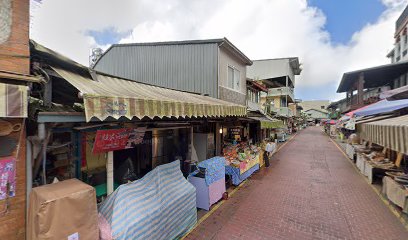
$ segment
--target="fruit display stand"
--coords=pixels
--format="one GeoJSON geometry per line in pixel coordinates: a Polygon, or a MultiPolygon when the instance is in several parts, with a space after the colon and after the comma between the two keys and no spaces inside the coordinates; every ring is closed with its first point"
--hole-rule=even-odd
{"type": "Polygon", "coordinates": [[[238,185],[254,173],[255,171],[259,170],[260,166],[263,163],[260,153],[261,148],[254,145],[249,145],[245,142],[239,144],[226,146],[223,150],[223,153],[226,159],[225,164],[225,173],[231,177],[232,183],[234,185],[238,185]]]}

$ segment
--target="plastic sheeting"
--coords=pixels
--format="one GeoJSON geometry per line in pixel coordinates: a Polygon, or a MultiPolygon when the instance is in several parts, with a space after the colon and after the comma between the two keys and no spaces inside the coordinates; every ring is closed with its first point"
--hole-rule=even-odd
{"type": "Polygon", "coordinates": [[[353,113],[357,116],[365,116],[378,114],[385,113],[397,110],[408,107],[408,99],[404,99],[402,100],[389,101],[387,100],[382,100],[376,103],[372,104],[368,106],[363,109],[356,111],[353,113]]]}
{"type": "Polygon", "coordinates": [[[259,164],[255,164],[254,166],[247,171],[241,174],[240,173],[240,169],[235,167],[229,166],[225,166],[225,168],[226,174],[231,176],[232,180],[232,184],[236,186],[238,185],[250,176],[256,171],[260,169],[260,165],[259,164]]]}
{"type": "Polygon", "coordinates": [[[107,220],[111,226],[113,238],[118,240],[133,239],[173,239],[181,237],[193,227],[197,221],[196,198],[196,190],[183,176],[180,170],[180,163],[178,160],[171,163],[159,166],[140,179],[128,184],[122,185],[105,200],[100,207],[99,211],[107,220]]]}
{"type": "MultiPolygon", "coordinates": [[[[205,175],[205,181],[207,186],[208,186],[217,181],[223,178],[225,178],[225,158],[223,157],[214,157],[209,159],[208,159],[198,163],[198,167],[207,169],[206,170],[205,175]]],[[[190,176],[195,176],[198,172],[198,170],[197,170],[190,174],[190,176]]]]}

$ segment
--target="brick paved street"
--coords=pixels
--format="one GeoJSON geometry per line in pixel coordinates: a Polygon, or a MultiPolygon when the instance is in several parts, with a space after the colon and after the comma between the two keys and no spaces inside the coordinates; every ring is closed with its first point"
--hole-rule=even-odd
{"type": "Polygon", "coordinates": [[[408,233],[399,221],[384,204],[363,178],[344,157],[341,153],[319,127],[310,127],[301,132],[274,156],[271,167],[267,169],[263,169],[252,177],[246,184],[190,234],[186,239],[344,239],[408,239],[408,233]]]}

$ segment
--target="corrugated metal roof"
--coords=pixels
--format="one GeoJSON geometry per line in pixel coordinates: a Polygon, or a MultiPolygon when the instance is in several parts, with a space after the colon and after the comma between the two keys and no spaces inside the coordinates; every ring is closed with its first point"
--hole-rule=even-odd
{"type": "Polygon", "coordinates": [[[401,62],[383,65],[358,70],[344,73],[340,83],[337,90],[337,93],[341,93],[350,90],[355,82],[357,81],[360,74],[364,74],[364,88],[371,88],[383,86],[389,83],[395,79],[395,78],[400,76],[408,71],[408,61],[401,61],[401,62]]]}
{"type": "Polygon", "coordinates": [[[108,53],[111,49],[119,47],[140,46],[151,46],[174,45],[185,45],[200,44],[204,44],[215,43],[221,46],[221,45],[225,44],[225,46],[222,46],[227,49],[232,53],[241,59],[248,65],[252,65],[252,61],[242,52],[226,38],[225,37],[223,38],[214,39],[194,40],[174,41],[152,42],[132,43],[118,44],[114,44],[109,47],[96,62],[94,66],[98,66],[97,65],[101,58],[102,59],[104,55],[108,53]]]}
{"type": "Polygon", "coordinates": [[[56,72],[80,91],[84,99],[86,121],[90,121],[93,116],[103,121],[108,117],[118,118],[123,117],[130,119],[136,117],[140,119],[146,116],[151,118],[156,117],[197,117],[220,116],[246,116],[246,107],[221,100],[201,95],[178,91],[155,86],[139,83],[101,74],[95,73],[95,80],[57,67],[52,67],[56,72]]]}

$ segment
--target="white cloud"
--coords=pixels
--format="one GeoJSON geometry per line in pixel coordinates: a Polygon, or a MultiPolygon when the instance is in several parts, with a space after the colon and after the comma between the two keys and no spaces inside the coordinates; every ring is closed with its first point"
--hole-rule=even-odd
{"type": "MultiPolygon", "coordinates": [[[[74,0],[43,0],[41,6],[32,9],[32,38],[84,64],[88,64],[89,48],[97,46],[95,39],[86,35],[86,30],[101,30],[112,26],[119,31],[132,30],[132,34],[119,41],[122,42],[161,41],[227,37],[251,59],[272,58],[291,56],[298,56],[303,64],[304,70],[297,84],[298,88],[332,84],[337,85],[344,71],[388,63],[385,56],[392,47],[395,22],[407,1],[400,0],[381,0],[387,9],[378,20],[355,33],[349,43],[344,45],[333,45],[329,33],[323,30],[327,17],[318,9],[307,5],[307,0],[262,0],[188,1],[178,0],[168,1],[160,0],[154,1],[144,0],[106,1],[90,0],[86,1],[74,0]]],[[[339,98],[335,93],[320,93],[316,98],[339,98]]]]}

